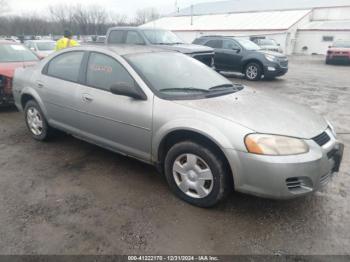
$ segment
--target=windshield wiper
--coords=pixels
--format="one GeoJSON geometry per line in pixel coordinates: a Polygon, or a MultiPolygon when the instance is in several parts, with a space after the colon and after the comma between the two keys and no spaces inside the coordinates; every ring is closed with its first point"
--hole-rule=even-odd
{"type": "Polygon", "coordinates": [[[241,90],[243,87],[243,85],[239,84],[221,84],[223,85],[219,85],[211,87],[209,90],[213,91],[216,90],[223,90],[230,89],[241,90]]]}
{"type": "Polygon", "coordinates": [[[197,92],[201,92],[208,93],[209,91],[209,90],[197,88],[189,87],[185,87],[181,88],[167,88],[161,89],[158,91],[163,92],[194,92],[192,91],[197,92]]]}

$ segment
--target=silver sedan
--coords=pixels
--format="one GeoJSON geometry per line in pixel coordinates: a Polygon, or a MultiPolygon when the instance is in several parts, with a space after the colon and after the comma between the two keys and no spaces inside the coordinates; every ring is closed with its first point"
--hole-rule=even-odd
{"type": "Polygon", "coordinates": [[[287,199],[305,195],[315,191],[328,182],[332,175],[339,171],[344,146],[339,143],[332,125],[323,118],[304,107],[278,97],[237,84],[232,83],[205,65],[183,54],[150,48],[133,46],[105,47],[90,47],[67,49],[52,55],[33,67],[19,70],[15,72],[13,92],[17,108],[25,112],[25,120],[32,137],[37,140],[49,139],[56,129],[100,146],[154,165],[164,174],[171,189],[180,198],[196,206],[207,207],[215,205],[233,190],[268,198],[287,199]]]}

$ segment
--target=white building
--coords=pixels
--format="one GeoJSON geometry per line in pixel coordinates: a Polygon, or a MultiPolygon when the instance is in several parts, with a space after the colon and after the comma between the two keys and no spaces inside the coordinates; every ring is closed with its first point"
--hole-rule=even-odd
{"type": "Polygon", "coordinates": [[[233,0],[229,1],[217,2],[199,4],[179,11],[179,12],[159,19],[141,26],[148,27],[162,28],[174,31],[178,35],[187,42],[191,42],[196,38],[202,35],[250,36],[265,36],[276,40],[287,54],[295,53],[316,54],[325,54],[328,47],[334,41],[338,39],[350,39],[350,0],[233,0]]]}

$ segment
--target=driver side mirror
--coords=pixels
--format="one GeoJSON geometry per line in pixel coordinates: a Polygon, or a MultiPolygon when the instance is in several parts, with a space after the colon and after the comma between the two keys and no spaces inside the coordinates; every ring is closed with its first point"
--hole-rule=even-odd
{"type": "Polygon", "coordinates": [[[147,100],[147,98],[145,94],[134,85],[133,86],[127,83],[119,83],[112,85],[110,88],[110,92],[113,94],[130,97],[135,99],[138,100],[147,100]]]}
{"type": "Polygon", "coordinates": [[[232,47],[232,50],[236,52],[237,53],[238,53],[242,50],[240,48],[236,47],[232,47]]]}

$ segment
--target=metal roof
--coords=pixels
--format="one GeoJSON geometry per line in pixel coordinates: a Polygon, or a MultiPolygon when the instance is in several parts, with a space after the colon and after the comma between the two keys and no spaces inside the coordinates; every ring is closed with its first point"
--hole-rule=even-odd
{"type": "MultiPolygon", "coordinates": [[[[232,13],[249,12],[272,11],[307,9],[327,7],[344,6],[350,6],[350,0],[267,0],[230,0],[228,1],[210,2],[193,5],[193,15],[213,14],[232,13]]],[[[172,15],[184,16],[185,15],[191,15],[191,6],[186,8],[182,9],[177,13],[173,13],[172,15]]]]}
{"type": "Polygon", "coordinates": [[[166,29],[174,31],[189,31],[193,30],[202,31],[246,31],[275,30],[286,30],[288,29],[312,11],[310,10],[295,10],[293,11],[278,11],[266,12],[244,13],[223,14],[211,15],[193,16],[193,23],[191,26],[191,16],[164,17],[152,22],[142,25],[142,27],[154,27],[166,29]]]}
{"type": "Polygon", "coordinates": [[[299,28],[299,30],[304,31],[350,31],[350,20],[337,20],[333,21],[314,21],[307,24],[299,28]]]}

